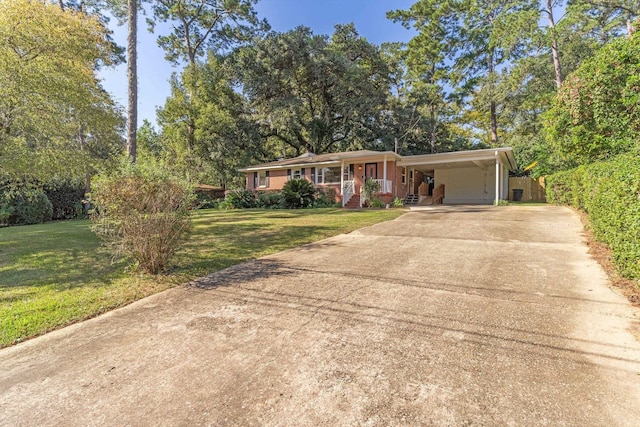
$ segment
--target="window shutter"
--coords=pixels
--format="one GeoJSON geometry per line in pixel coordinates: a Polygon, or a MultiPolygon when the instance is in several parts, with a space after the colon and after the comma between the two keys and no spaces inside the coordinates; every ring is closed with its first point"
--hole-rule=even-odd
{"type": "Polygon", "coordinates": [[[316,184],[316,169],[317,168],[313,167],[311,169],[310,175],[311,173],[311,179],[312,183],[316,184]]]}
{"type": "Polygon", "coordinates": [[[254,172],[254,174],[253,187],[256,188],[258,187],[258,172],[254,172]]]}
{"type": "Polygon", "coordinates": [[[268,171],[267,170],[265,174],[266,178],[266,185],[264,186],[269,187],[269,180],[270,172],[268,171]]]}
{"type": "Polygon", "coordinates": [[[304,179],[305,175],[305,168],[301,168],[301,179],[304,179]]]}
{"type": "Polygon", "coordinates": [[[287,179],[288,181],[291,180],[292,176],[292,171],[291,169],[287,169],[287,179]]]}

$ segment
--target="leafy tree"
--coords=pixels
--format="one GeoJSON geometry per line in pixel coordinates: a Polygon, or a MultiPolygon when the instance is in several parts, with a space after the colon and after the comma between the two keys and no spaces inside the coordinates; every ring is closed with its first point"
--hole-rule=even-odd
{"type": "MultiPolygon", "coordinates": [[[[269,28],[267,22],[259,20],[253,6],[258,0],[158,0],[151,6],[157,22],[171,22],[173,27],[172,34],[158,36],[158,43],[166,51],[166,59],[174,64],[188,63],[180,75],[172,76],[172,94],[159,118],[165,127],[162,133],[169,136],[173,151],[179,154],[181,160],[180,167],[186,172],[195,170],[197,179],[204,179],[202,172],[213,159],[217,164],[212,169],[217,171],[209,176],[226,187],[233,158],[228,151],[228,138],[220,138],[221,127],[229,128],[229,120],[224,121],[212,135],[215,117],[203,116],[217,108],[228,113],[229,104],[219,106],[211,96],[215,93],[205,93],[211,86],[208,81],[201,82],[201,78],[207,78],[211,64],[203,65],[200,60],[208,50],[213,55],[249,41],[269,28]],[[198,128],[206,123],[206,129],[198,128]]],[[[150,29],[154,28],[155,22],[149,19],[150,29]]],[[[227,96],[222,103],[229,100],[227,96]]]]}
{"type": "MultiPolygon", "coordinates": [[[[215,52],[234,46],[239,42],[250,41],[263,30],[268,30],[268,22],[259,20],[253,6],[258,0],[158,0],[153,3],[152,7],[155,19],[160,22],[172,22],[174,31],[168,35],[159,36],[158,43],[166,51],[166,59],[175,64],[185,60],[191,66],[210,49],[215,52]]],[[[148,20],[152,30],[156,24],[153,20],[148,20]]]]}
{"type": "Polygon", "coordinates": [[[254,125],[248,118],[247,106],[243,96],[235,91],[230,76],[230,69],[224,64],[224,59],[210,54],[206,63],[197,63],[185,70],[180,76],[174,75],[171,80],[172,94],[167,100],[164,107],[157,112],[162,129],[161,143],[163,154],[184,176],[189,176],[194,180],[219,184],[225,188],[239,186],[242,179],[238,174],[237,169],[261,157],[258,153],[260,147],[255,146],[260,141],[254,125]],[[190,96],[188,88],[195,84],[197,78],[199,90],[194,96],[190,96]],[[183,143],[193,131],[193,144],[190,149],[183,143]]]}
{"type": "Polygon", "coordinates": [[[286,33],[272,33],[254,45],[241,49],[237,55],[237,68],[242,89],[249,100],[254,119],[259,123],[261,135],[267,146],[272,145],[282,154],[300,154],[306,151],[320,153],[363,147],[377,137],[376,128],[380,115],[384,109],[389,87],[389,69],[382,58],[378,48],[359,36],[353,25],[337,26],[332,38],[315,35],[308,28],[300,27],[286,33]]]}
{"type": "Polygon", "coordinates": [[[592,58],[585,61],[564,83],[553,106],[546,115],[545,127],[548,133],[551,155],[557,157],[562,163],[562,168],[569,168],[581,164],[603,159],[628,151],[637,146],[640,139],[640,104],[638,100],[640,89],[640,35],[636,33],[628,39],[617,39],[605,46],[592,58]]]}
{"type": "Polygon", "coordinates": [[[100,85],[95,75],[95,69],[100,64],[110,65],[113,58],[112,44],[107,40],[105,27],[94,17],[71,10],[63,10],[54,4],[22,0],[10,0],[0,3],[0,157],[3,170],[18,175],[27,174],[43,180],[56,175],[85,177],[93,167],[109,158],[114,149],[120,146],[121,115],[114,103],[100,85]]]}

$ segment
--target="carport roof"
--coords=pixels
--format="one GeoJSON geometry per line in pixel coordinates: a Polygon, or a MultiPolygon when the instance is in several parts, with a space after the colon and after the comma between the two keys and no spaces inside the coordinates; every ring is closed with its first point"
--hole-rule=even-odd
{"type": "Polygon", "coordinates": [[[440,169],[445,168],[478,167],[485,167],[489,164],[495,162],[496,157],[511,170],[517,169],[517,164],[511,147],[474,150],[420,155],[405,156],[397,163],[401,166],[412,166],[418,169],[440,169]]]}

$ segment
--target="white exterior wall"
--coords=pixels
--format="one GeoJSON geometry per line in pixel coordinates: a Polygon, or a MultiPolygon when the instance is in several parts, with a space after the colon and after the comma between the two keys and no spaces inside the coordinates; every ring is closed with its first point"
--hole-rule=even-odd
{"type": "MultiPolygon", "coordinates": [[[[442,203],[449,204],[493,204],[495,200],[495,165],[484,169],[476,167],[464,168],[435,169],[434,174],[436,188],[441,184],[445,184],[445,197],[442,203]]],[[[506,187],[502,183],[508,184],[508,170],[503,172],[501,181],[502,193],[506,187]]],[[[506,198],[505,192],[499,198],[506,198]]]]}

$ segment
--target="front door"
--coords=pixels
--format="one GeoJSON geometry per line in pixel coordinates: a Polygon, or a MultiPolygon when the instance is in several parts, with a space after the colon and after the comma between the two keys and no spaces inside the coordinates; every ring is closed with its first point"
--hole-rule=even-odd
{"type": "Polygon", "coordinates": [[[370,178],[377,179],[377,163],[366,163],[365,166],[365,179],[370,178]]]}

